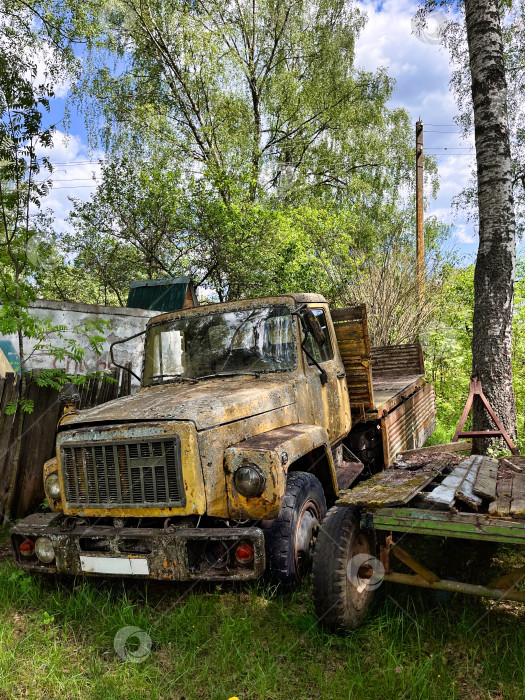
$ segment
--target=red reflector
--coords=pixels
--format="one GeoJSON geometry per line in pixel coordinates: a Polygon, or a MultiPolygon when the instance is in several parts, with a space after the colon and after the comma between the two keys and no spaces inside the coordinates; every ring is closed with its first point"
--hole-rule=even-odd
{"type": "Polygon", "coordinates": [[[25,539],[20,545],[19,548],[20,554],[23,556],[28,557],[33,555],[35,547],[35,545],[33,541],[29,539],[25,539]]]}
{"type": "Polygon", "coordinates": [[[235,557],[238,562],[243,564],[248,563],[252,561],[254,557],[254,550],[249,544],[243,543],[237,546],[235,552],[235,557]]]}

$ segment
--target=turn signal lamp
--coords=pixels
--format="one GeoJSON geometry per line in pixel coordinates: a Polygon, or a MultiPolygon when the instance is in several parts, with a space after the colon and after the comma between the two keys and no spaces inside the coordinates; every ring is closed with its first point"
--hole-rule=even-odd
{"type": "Polygon", "coordinates": [[[30,539],[26,539],[21,542],[19,547],[19,551],[21,556],[28,557],[32,556],[34,554],[35,546],[34,542],[30,539]]]}
{"type": "Polygon", "coordinates": [[[242,564],[247,564],[254,560],[254,551],[251,545],[246,543],[242,543],[237,546],[235,552],[235,557],[238,562],[242,564]]]}

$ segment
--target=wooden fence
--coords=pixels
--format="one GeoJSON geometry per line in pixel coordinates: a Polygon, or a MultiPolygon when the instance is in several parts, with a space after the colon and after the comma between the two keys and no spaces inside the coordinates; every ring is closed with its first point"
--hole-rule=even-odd
{"type": "MultiPolygon", "coordinates": [[[[20,414],[6,415],[6,407],[9,401],[18,401],[20,392],[20,377],[15,374],[7,374],[4,378],[0,378],[0,509],[1,521],[7,518],[14,520],[34,511],[44,500],[42,469],[44,462],[54,456],[57,423],[61,413],[61,405],[59,401],[58,392],[54,389],[38,386],[35,372],[28,374],[27,398],[34,402],[33,412],[24,414],[17,469],[15,475],[15,462],[17,450],[20,414]]],[[[84,387],[79,387],[80,399],[80,408],[88,408],[130,393],[131,388],[129,372],[117,369],[108,374],[116,381],[112,382],[90,378],[84,387]]]]}

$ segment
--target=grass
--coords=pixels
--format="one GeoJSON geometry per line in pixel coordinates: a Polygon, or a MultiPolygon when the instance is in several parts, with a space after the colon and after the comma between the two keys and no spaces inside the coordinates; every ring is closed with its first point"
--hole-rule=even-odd
{"type": "MultiPolygon", "coordinates": [[[[0,698],[156,699],[161,698],[226,700],[232,697],[271,700],[281,698],[435,699],[492,698],[511,700],[525,697],[525,606],[505,602],[491,610],[488,601],[458,596],[443,604],[432,593],[386,584],[380,588],[366,625],[341,637],[324,632],[316,625],[308,585],[294,594],[284,594],[256,583],[239,587],[201,586],[189,591],[185,586],[152,582],[37,578],[19,571],[10,560],[0,562],[0,698]],[[152,637],[152,651],[141,664],[122,660],[114,650],[114,638],[119,629],[128,626],[138,627],[152,637]]],[[[519,564],[523,557],[504,550],[492,559],[493,574],[519,564]]]]}

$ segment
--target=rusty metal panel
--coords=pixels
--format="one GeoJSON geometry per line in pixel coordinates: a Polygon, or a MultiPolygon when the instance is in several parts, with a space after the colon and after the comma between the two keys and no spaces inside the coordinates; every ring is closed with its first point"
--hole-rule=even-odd
{"type": "Polygon", "coordinates": [[[432,384],[427,384],[394,410],[381,419],[384,453],[384,463],[386,467],[390,466],[398,454],[410,449],[422,447],[427,438],[431,435],[435,427],[435,418],[436,412],[434,388],[432,384]]]}
{"type": "MultiPolygon", "coordinates": [[[[286,477],[289,467],[298,459],[313,452],[317,447],[323,447],[325,456],[329,461],[333,491],[337,494],[337,485],[330,446],[326,430],[322,427],[314,425],[293,424],[259,434],[230,446],[224,453],[224,471],[228,477],[226,481],[230,515],[235,518],[246,519],[270,519],[279,516],[286,487],[286,477]],[[245,463],[255,463],[263,473],[265,486],[261,496],[246,498],[235,489],[234,472],[245,463]]],[[[315,469],[310,470],[315,473],[315,469]]]]}
{"type": "Polygon", "coordinates": [[[390,346],[374,347],[371,352],[373,363],[373,371],[376,376],[389,376],[420,375],[425,374],[424,358],[422,347],[420,343],[409,344],[390,346]]]}
{"type": "Polygon", "coordinates": [[[343,309],[332,309],[331,313],[339,349],[346,373],[351,409],[360,411],[374,408],[371,363],[371,349],[368,331],[366,308],[364,304],[343,309]]]}
{"type": "MultiPolygon", "coordinates": [[[[65,521],[59,514],[36,514],[19,522],[10,530],[11,538],[18,566],[25,570],[51,574],[98,575],[96,567],[86,568],[83,562],[95,559],[100,563],[105,559],[108,565],[128,562],[127,575],[141,576],[161,580],[189,581],[194,580],[248,580],[260,577],[265,569],[264,533],[257,527],[233,527],[225,528],[195,527],[191,520],[168,527],[117,527],[92,523],[83,525],[65,521]],[[20,542],[27,537],[34,539],[39,536],[47,536],[51,541],[57,558],[49,564],[41,563],[35,555],[23,558],[19,552],[20,542]],[[227,550],[227,559],[222,567],[214,566],[206,556],[205,547],[209,541],[222,543],[227,550]],[[236,545],[241,542],[251,544],[255,555],[251,563],[244,565],[236,561],[234,554],[236,545]],[[131,562],[139,563],[134,572],[131,562]]],[[[109,571],[109,567],[102,567],[108,575],[124,575],[125,566],[109,571]]]]}
{"type": "Polygon", "coordinates": [[[176,434],[167,438],[158,438],[151,440],[120,440],[103,444],[89,443],[70,443],[61,447],[61,460],[66,491],[65,495],[67,507],[73,508],[90,507],[95,508],[150,507],[183,507],[186,503],[182,480],[180,439],[176,434]]]}
{"type": "MultiPolygon", "coordinates": [[[[61,504],[65,514],[98,517],[103,517],[109,514],[113,517],[156,517],[176,515],[202,514],[206,512],[206,491],[199,456],[196,428],[191,424],[179,422],[151,422],[139,424],[127,424],[79,428],[75,430],[60,433],[57,440],[57,465],[62,497],[61,504]],[[126,457],[118,447],[127,444],[143,445],[164,441],[175,443],[180,447],[180,465],[175,465],[175,470],[179,469],[176,480],[180,495],[185,494],[185,502],[180,501],[178,506],[170,498],[169,505],[158,505],[164,495],[158,483],[155,504],[144,500],[141,504],[130,502],[131,498],[121,498],[128,477],[127,485],[133,484],[135,477],[129,470],[137,466],[138,459],[126,457]],[[111,464],[101,459],[99,447],[109,449],[115,457],[115,444],[118,460],[120,468],[111,475],[111,464]],[[68,448],[79,449],[76,453],[79,471],[70,471],[63,460],[63,455],[68,448]],[[86,497],[77,505],[73,505],[67,500],[71,484],[78,484],[86,497]],[[86,486],[87,482],[103,498],[95,505],[87,496],[86,486]],[[117,499],[108,506],[107,495],[116,490],[117,499]],[[116,476],[118,470],[119,476],[118,482],[116,476]],[[68,486],[68,479],[72,480],[68,486]]],[[[153,485],[144,471],[144,466],[158,468],[162,459],[152,450],[150,457],[146,457],[138,476],[141,494],[144,483],[144,495],[153,485]]],[[[165,464],[169,473],[173,469],[168,464],[169,458],[165,464]]],[[[164,484],[169,480],[164,477],[164,484]]]]}

